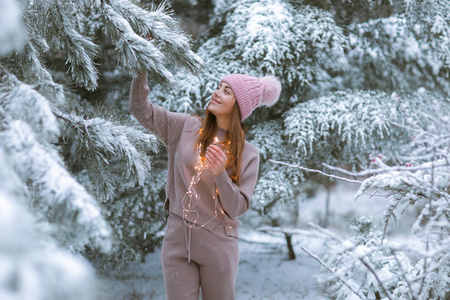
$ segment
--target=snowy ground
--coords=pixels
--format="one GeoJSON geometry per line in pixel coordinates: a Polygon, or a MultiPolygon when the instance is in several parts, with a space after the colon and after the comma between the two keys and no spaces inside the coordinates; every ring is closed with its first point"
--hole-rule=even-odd
{"type": "MultiPolygon", "coordinates": [[[[319,265],[311,258],[297,249],[297,260],[293,261],[286,260],[284,239],[270,237],[270,242],[260,242],[269,236],[260,237],[258,242],[254,241],[261,235],[256,233],[251,235],[254,240],[240,241],[240,264],[236,287],[236,299],[256,299],[260,300],[267,299],[317,299],[318,294],[315,288],[315,281],[312,275],[319,271],[319,265]]],[[[108,271],[110,277],[106,283],[107,299],[165,299],[164,285],[160,261],[160,250],[147,256],[147,262],[143,264],[133,263],[121,269],[112,270],[108,271]]],[[[299,244],[295,243],[298,249],[299,244]]]]}
{"type": "MultiPolygon", "coordinates": [[[[256,299],[260,300],[269,299],[295,300],[300,299],[324,299],[320,295],[314,276],[320,269],[318,262],[313,259],[300,249],[300,245],[307,246],[308,250],[320,255],[324,249],[320,241],[298,236],[293,237],[294,248],[297,256],[296,260],[287,260],[287,248],[284,238],[275,234],[270,234],[259,232],[245,223],[240,230],[241,239],[240,244],[240,264],[236,287],[236,300],[256,299]]],[[[104,280],[105,299],[127,300],[132,299],[165,299],[165,295],[160,258],[160,250],[149,254],[145,263],[130,263],[119,268],[106,267],[107,276],[104,280]]],[[[355,202],[353,198],[358,185],[342,183],[337,186],[331,195],[330,218],[330,229],[342,234],[346,234],[346,227],[350,218],[355,216],[371,214],[379,220],[386,204],[387,200],[383,198],[365,196],[355,202]]],[[[303,226],[310,221],[317,223],[323,215],[325,204],[326,195],[325,191],[320,191],[312,198],[301,203],[299,220],[303,226]]],[[[394,238],[401,243],[419,243],[416,239],[411,237],[408,229],[414,216],[414,210],[402,217],[400,221],[401,228],[394,238]]]]}

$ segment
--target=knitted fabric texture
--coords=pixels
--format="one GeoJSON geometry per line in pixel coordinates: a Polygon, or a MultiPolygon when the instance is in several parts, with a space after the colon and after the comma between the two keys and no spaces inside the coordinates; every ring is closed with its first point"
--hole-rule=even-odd
{"type": "Polygon", "coordinates": [[[232,89],[241,112],[241,121],[247,118],[252,112],[256,108],[261,105],[270,106],[276,103],[281,92],[281,85],[277,78],[273,76],[268,76],[261,78],[240,74],[231,74],[222,78],[221,81],[227,83],[232,89]]]}

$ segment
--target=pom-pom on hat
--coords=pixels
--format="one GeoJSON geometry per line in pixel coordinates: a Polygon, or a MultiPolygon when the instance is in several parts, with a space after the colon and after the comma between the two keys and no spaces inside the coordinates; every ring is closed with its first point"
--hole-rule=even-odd
{"type": "Polygon", "coordinates": [[[241,122],[251,114],[253,110],[262,105],[271,106],[277,102],[281,92],[281,84],[277,78],[273,76],[268,76],[260,78],[247,75],[237,74],[231,74],[222,78],[220,82],[225,82],[231,87],[241,112],[241,122]]]}

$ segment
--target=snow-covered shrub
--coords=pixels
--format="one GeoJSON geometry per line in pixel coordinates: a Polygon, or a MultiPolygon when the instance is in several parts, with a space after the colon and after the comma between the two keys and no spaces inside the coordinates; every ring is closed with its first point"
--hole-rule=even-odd
{"type": "Polygon", "coordinates": [[[353,243],[348,247],[342,242],[327,255],[327,264],[331,269],[332,275],[324,275],[320,281],[332,287],[333,294],[344,298],[351,293],[347,282],[360,276],[360,271],[352,270],[356,256],[366,268],[365,272],[370,271],[377,280],[368,280],[352,285],[359,291],[367,290],[367,282],[371,282],[373,293],[378,293],[377,297],[393,299],[448,299],[450,288],[450,213],[450,134],[450,101],[421,90],[422,100],[430,108],[418,110],[406,105],[402,106],[405,112],[410,116],[405,124],[395,124],[406,129],[414,138],[399,158],[402,162],[390,167],[376,157],[373,168],[358,172],[350,172],[340,169],[335,169],[351,176],[371,176],[363,181],[356,197],[373,189],[385,192],[389,197],[383,216],[383,230],[380,231],[378,240],[374,247],[366,247],[358,249],[358,244],[353,243]],[[420,212],[411,230],[412,234],[417,235],[423,243],[422,245],[398,246],[387,241],[387,225],[392,219],[399,223],[400,213],[412,207],[418,207],[420,212]],[[389,264],[389,272],[396,268],[395,274],[387,274],[386,269],[377,267],[377,263],[389,264]],[[359,250],[346,259],[342,255],[359,250]],[[378,253],[385,253],[375,260],[373,256],[378,253]],[[366,265],[362,259],[367,259],[366,265]],[[350,252],[343,248],[349,248],[350,252]]]}
{"type": "Polygon", "coordinates": [[[396,288],[398,284],[402,285],[406,282],[399,283],[403,276],[411,276],[413,269],[412,261],[401,251],[397,251],[398,246],[394,243],[383,241],[382,236],[382,232],[373,228],[373,218],[369,216],[364,216],[357,219],[350,225],[350,229],[355,235],[348,239],[342,239],[330,233],[330,241],[326,244],[328,248],[327,253],[322,259],[323,263],[328,268],[322,268],[318,281],[323,287],[324,291],[330,299],[340,300],[349,299],[384,299],[396,288]]]}
{"type": "Polygon", "coordinates": [[[52,144],[59,133],[59,127],[55,117],[51,112],[47,100],[29,86],[18,82],[13,75],[3,74],[0,94],[3,98],[0,104],[0,121],[1,125],[0,136],[0,146],[9,156],[13,162],[13,166],[22,181],[28,184],[33,191],[33,199],[30,204],[38,215],[45,216],[55,227],[55,237],[62,243],[68,247],[82,249],[84,245],[90,244],[106,251],[110,249],[110,230],[102,215],[98,203],[72,175],[65,167],[60,155],[52,144]]]}

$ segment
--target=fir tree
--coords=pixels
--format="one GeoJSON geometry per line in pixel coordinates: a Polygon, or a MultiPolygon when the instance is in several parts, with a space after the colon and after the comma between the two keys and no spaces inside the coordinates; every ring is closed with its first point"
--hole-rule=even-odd
{"type": "MultiPolygon", "coordinates": [[[[50,229],[45,233],[54,239],[54,244],[77,252],[90,251],[117,254],[108,258],[131,259],[152,251],[161,234],[163,216],[159,203],[164,181],[157,174],[149,175],[152,157],[159,155],[161,143],[152,135],[143,132],[132,119],[90,103],[74,92],[78,90],[93,91],[97,88],[100,75],[97,69],[101,47],[95,42],[107,39],[114,44],[117,61],[117,71],[129,77],[147,70],[155,81],[169,89],[177,85],[170,70],[176,65],[191,72],[197,71],[202,63],[201,59],[191,51],[189,38],[183,33],[164,5],[147,10],[127,1],[62,1],[58,0],[17,2],[10,0],[0,0],[0,149],[11,162],[11,177],[16,176],[20,184],[27,187],[26,206],[39,224],[46,224],[50,229]],[[44,61],[46,53],[58,54],[65,58],[69,79],[45,65],[44,61]],[[134,237],[139,241],[147,239],[145,247],[139,242],[129,242],[134,237]]],[[[10,203],[2,202],[0,211],[10,203]]],[[[53,299],[50,294],[44,298],[53,299]]]]}

